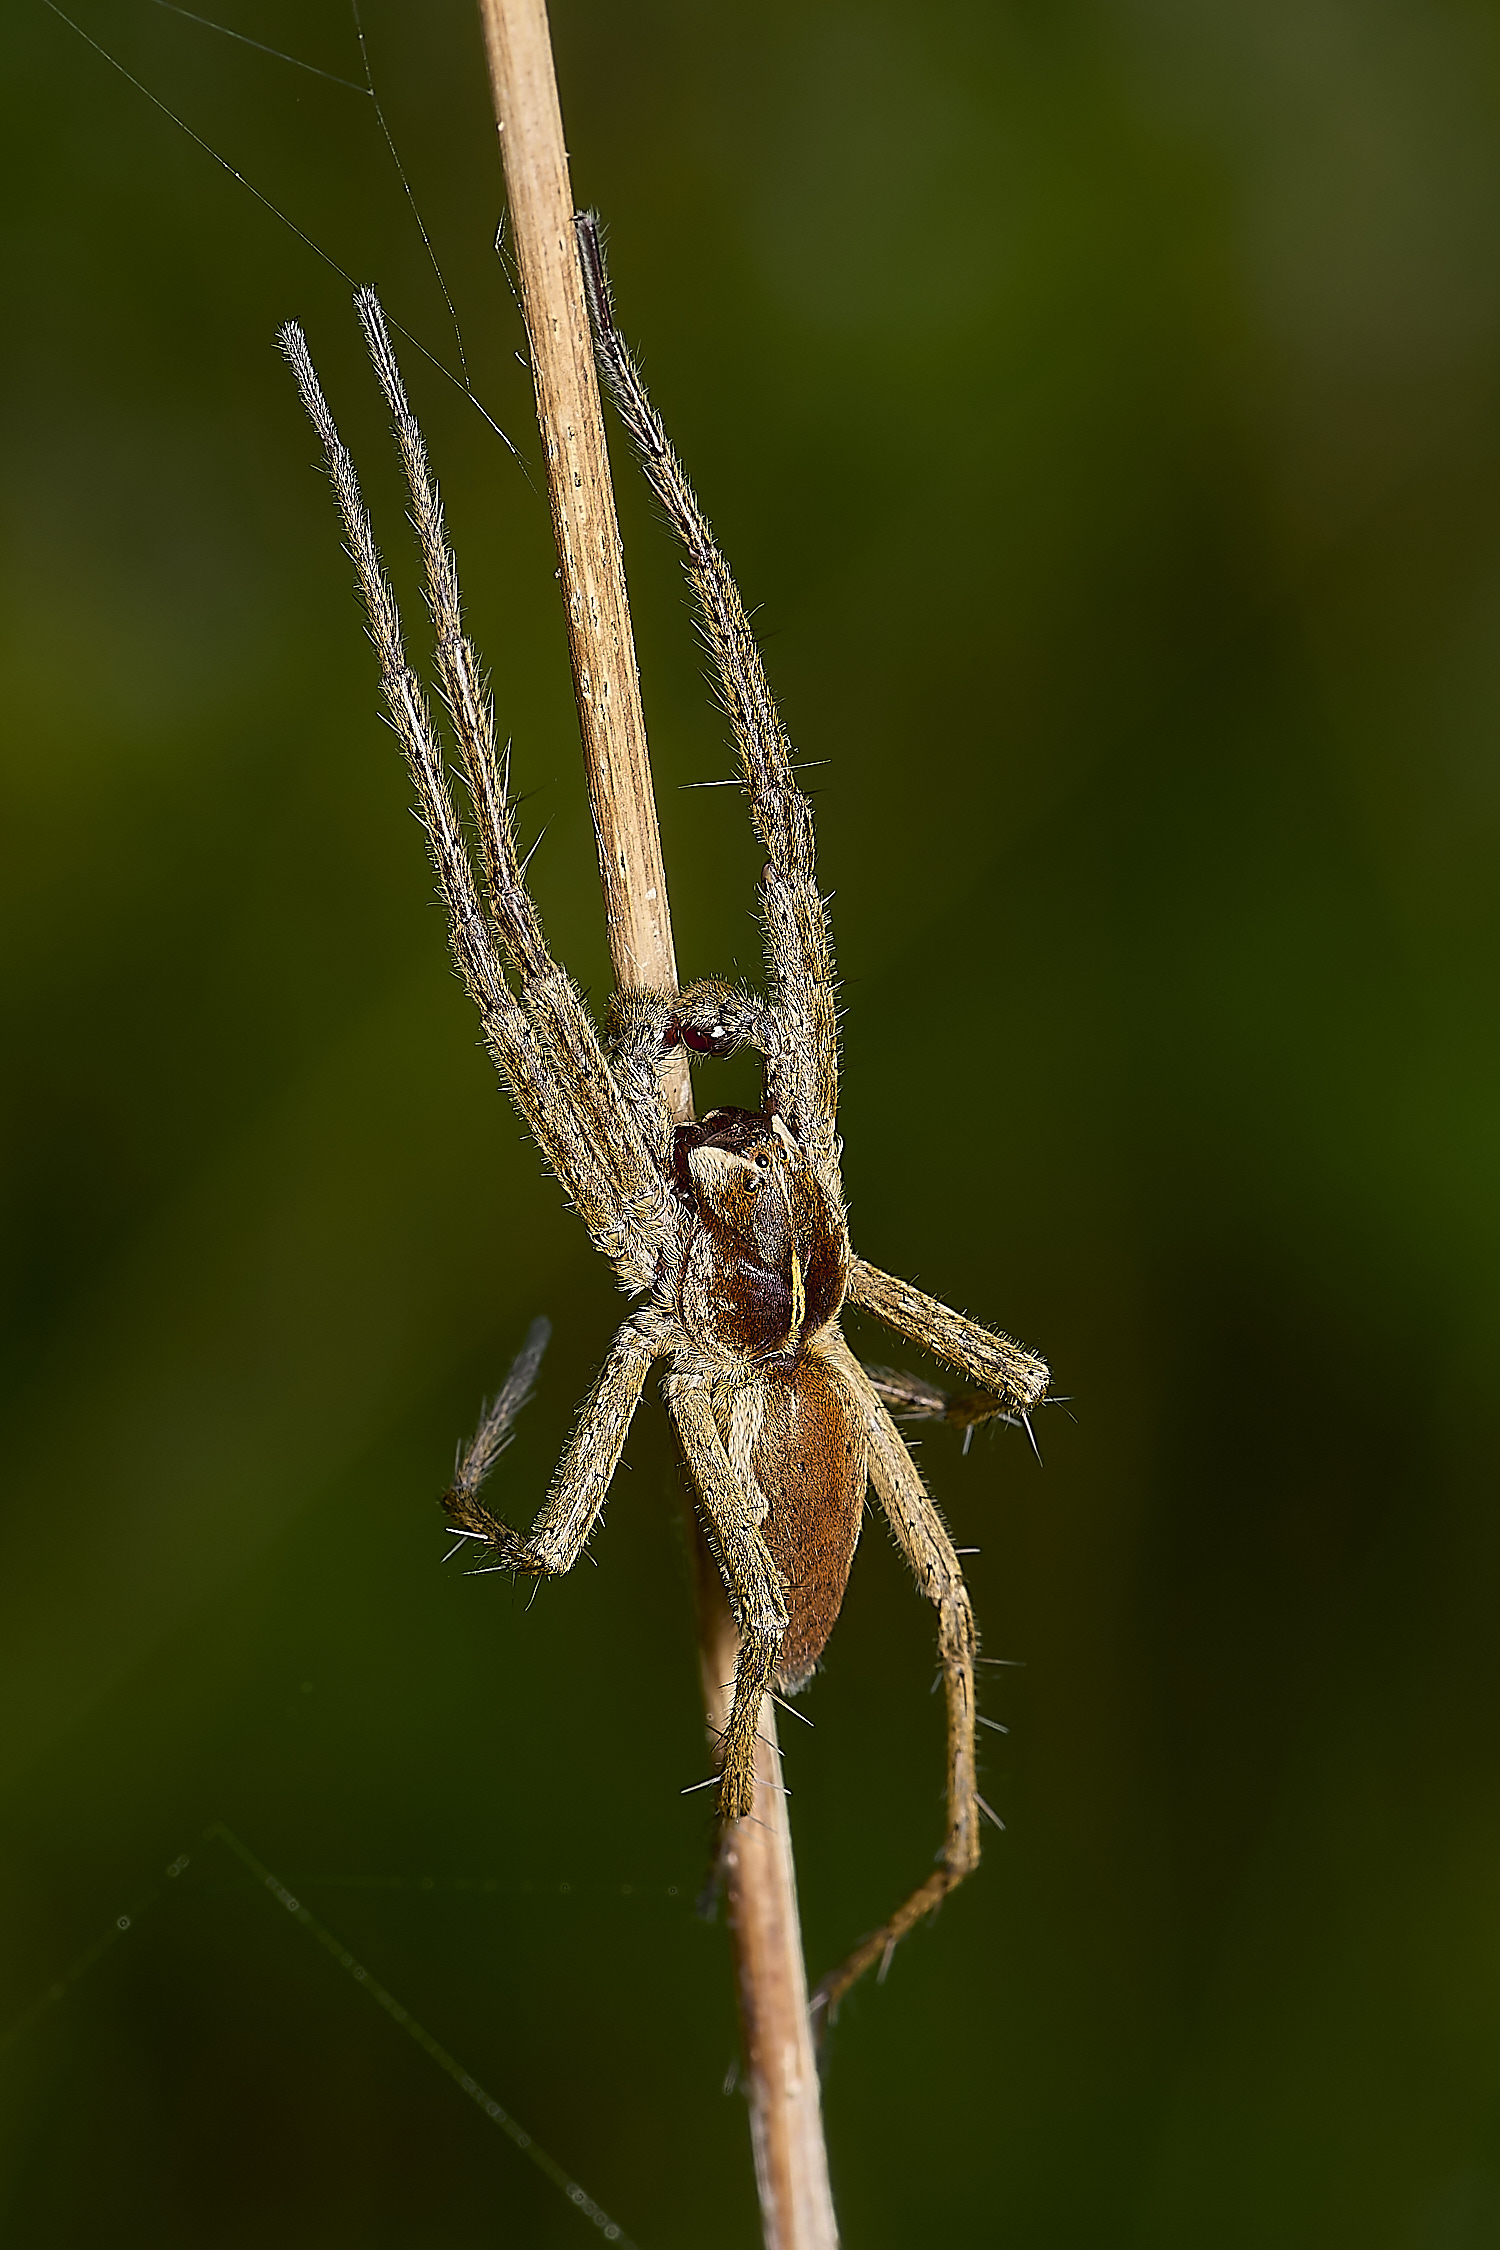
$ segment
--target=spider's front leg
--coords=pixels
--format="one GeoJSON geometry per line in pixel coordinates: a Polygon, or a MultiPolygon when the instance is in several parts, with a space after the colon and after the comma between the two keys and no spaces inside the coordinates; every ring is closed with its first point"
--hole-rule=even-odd
{"type": "Polygon", "coordinates": [[[617,327],[596,223],[583,213],[576,222],[598,366],[639,456],[646,477],[677,535],[736,736],[752,819],[767,853],[759,893],[769,992],[779,1030],[773,1051],[767,1048],[767,1095],[834,1192],[838,1193],[838,1040],[832,946],[825,905],[817,885],[812,807],[797,785],[791,751],[740,594],[617,327]]]}
{"type": "Polygon", "coordinates": [[[419,681],[406,660],[399,611],[374,539],[352,462],[340,439],[300,332],[290,324],[280,337],[309,414],[322,441],[379,660],[388,708],[409,765],[447,913],[456,961],[481,1014],[487,1045],[516,1106],[599,1247],[631,1290],[651,1285],[671,1221],[671,1203],[662,1160],[670,1145],[672,1118],[659,1099],[653,1112],[622,1100],[580,993],[550,954],[516,848],[505,761],[496,750],[492,712],[475,652],[464,631],[457,573],[419,427],[411,411],[379,306],[371,292],[361,292],[359,310],[374,365],[392,412],[422,549],[443,691],[460,745],[484,877],[481,890],[449,786],[440,743],[419,681]]]}
{"type": "Polygon", "coordinates": [[[725,1822],[750,1814],[754,1799],[754,1750],[762,1699],[773,1678],[788,1619],[785,1595],[778,1571],[729,1460],[704,1381],[693,1376],[674,1374],[662,1385],[699,1500],[705,1536],[728,1591],[740,1637],[733,1706],[723,1742],[718,1811],[725,1822]]]}
{"type": "Polygon", "coordinates": [[[576,1562],[601,1511],[649,1370],[664,1348],[661,1318],[644,1307],[617,1332],[602,1370],[579,1413],[573,1434],[530,1533],[523,1535],[491,1513],[478,1496],[479,1485],[497,1450],[484,1444],[492,1417],[482,1425],[441,1505],[454,1528],[482,1541],[496,1560],[479,1568],[517,1571],[531,1575],[562,1575],[576,1562]]]}

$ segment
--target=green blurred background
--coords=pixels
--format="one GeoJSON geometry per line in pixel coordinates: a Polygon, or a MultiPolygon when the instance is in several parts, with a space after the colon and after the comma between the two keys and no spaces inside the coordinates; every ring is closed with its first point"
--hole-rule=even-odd
{"type": "MultiPolygon", "coordinates": [[[[1008,1823],[977,1879],[844,2008],[825,2095],[838,2205],[853,2245],[1474,2250],[1500,2243],[1500,1664],[1496,1662],[1497,847],[1500,847],[1500,15],[1469,0],[558,1],[554,26],[578,194],[611,222],[627,328],[745,587],[813,779],[848,1000],[845,1132],[856,1239],[868,1255],[1045,1348],[1071,1409],[1047,1414],[1040,1472],[1015,1433],[921,1456],[971,1564],[990,1673],[984,1790],[1008,1823]]],[[[7,1514],[0,1553],[3,2025],[103,1937],[116,1938],[5,2050],[4,2238],[29,2246],[583,2243],[590,2230],[544,2180],[216,1843],[222,1819],[648,2250],[758,2239],[743,2104],[722,2087],[737,2045],[723,1929],[693,1916],[708,1837],[685,1556],[660,1408],[642,1412],[596,1546],[534,1604],[440,1568],[433,1505],[456,1439],[544,1309],[557,1327],[536,1403],[499,1475],[507,1507],[526,1515],[621,1308],[494,1085],[452,974],[324,485],[272,331],[306,327],[417,624],[401,497],[344,284],[37,0],[8,0],[0,135],[9,343],[3,357],[7,1514]]],[[[477,386],[529,467],[409,348],[556,946],[598,997],[608,982],[521,325],[491,238],[502,207],[474,12],[467,0],[368,0],[377,84],[461,316],[477,386]]],[[[941,1835],[932,1622],[873,1525],[807,1707],[783,1729],[815,1974],[930,1863],[941,1835]]],[[[138,0],[74,0],[82,22],[451,362],[456,346],[369,100],[138,0]]],[[[625,534],[684,973],[750,967],[756,859],[674,561],[635,482],[622,489],[625,534]]],[[[221,18],[341,76],[360,76],[340,0],[215,0],[221,18]]]]}

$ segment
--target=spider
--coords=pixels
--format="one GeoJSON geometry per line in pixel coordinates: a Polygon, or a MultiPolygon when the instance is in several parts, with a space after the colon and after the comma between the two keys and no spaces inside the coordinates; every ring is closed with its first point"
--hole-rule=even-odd
{"type": "Polygon", "coordinates": [[[479,1494],[546,1337],[538,1331],[465,1456],[443,1503],[453,1528],[489,1551],[489,1567],[535,1576],[567,1573],[597,1525],[641,1392],[654,1365],[740,1637],[733,1701],[720,1749],[717,1808],[725,1826],[751,1813],[754,1743],[764,1695],[794,1693],[809,1681],[840,1611],[869,1486],[873,1485],[919,1587],[935,1607],[947,1712],[947,1829],[939,1865],[818,1989],[830,2015],[842,1994],[977,1865],[980,1844],[975,1752],[975,1625],[958,1555],[890,1411],[972,1427],[994,1417],[1024,1418],[1046,1395],[1049,1370],[1039,1358],[857,1256],[851,1246],[840,1176],[836,986],[829,921],[816,879],[813,819],[738,591],[618,330],[594,224],[582,216],[578,230],[599,370],[683,555],[731,720],[752,820],[767,856],[758,891],[767,991],[710,977],[679,991],[616,991],[602,1039],[575,984],[549,954],[514,841],[508,751],[497,754],[491,703],[462,620],[457,573],[427,455],[373,291],[356,300],[366,342],[394,422],[436,631],[436,671],[458,743],[482,888],[357,480],[295,323],[278,338],[321,440],[381,672],[384,698],[410,770],[461,977],[479,1009],[486,1045],[516,1109],[635,1308],[617,1332],[529,1533],[493,1515],[479,1494]],[[681,1047],[696,1061],[749,1048],[763,1059],[761,1108],[715,1108],[694,1124],[676,1125],[660,1090],[659,1063],[681,1047]],[[979,1386],[959,1397],[855,1358],[839,1324],[849,1301],[979,1386]]]}

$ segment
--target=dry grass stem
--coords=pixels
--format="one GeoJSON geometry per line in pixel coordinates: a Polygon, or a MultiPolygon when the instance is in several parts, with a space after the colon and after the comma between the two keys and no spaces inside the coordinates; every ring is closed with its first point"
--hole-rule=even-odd
{"type": "MultiPolygon", "coordinates": [[[[547,18],[542,0],[480,0],[565,598],[571,656],[615,980],[622,989],[677,987],[676,962],[629,610],[547,18]]],[[[767,2250],[837,2250],[788,1825],[769,1697],[762,1710],[754,1818],[734,1824],[723,1869],[736,1959],[746,2081],[767,2250]]],[[[736,1633],[717,1573],[699,1546],[698,1608],[705,1702],[716,1740],[729,1720],[725,1682],[734,1680],[736,1633]]],[[[679,1121],[692,1117],[686,1061],[679,1053],[663,1069],[664,1087],[679,1121]]]]}

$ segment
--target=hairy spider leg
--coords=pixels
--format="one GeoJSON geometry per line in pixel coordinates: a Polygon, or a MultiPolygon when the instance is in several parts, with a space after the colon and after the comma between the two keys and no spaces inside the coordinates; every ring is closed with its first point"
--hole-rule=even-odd
{"type": "Polygon", "coordinates": [[[781,1580],[742,1485],[734,1474],[713,1410],[708,1387],[701,1377],[675,1372],[663,1381],[663,1393],[677,1428],[692,1483],[700,1502],[705,1537],[728,1591],[740,1639],[733,1704],[722,1742],[718,1813],[725,1822],[751,1814],[754,1800],[754,1751],[762,1700],[770,1688],[789,1618],[781,1580]]]}
{"type": "Polygon", "coordinates": [[[946,1421],[965,1429],[966,1443],[975,1426],[997,1418],[1018,1427],[1020,1417],[1005,1408],[999,1400],[982,1393],[948,1393],[919,1375],[869,1362],[862,1362],[866,1375],[881,1400],[904,1419],[946,1421]]]}
{"type": "Polygon", "coordinates": [[[819,1982],[811,2006],[830,2022],[843,1995],[874,1963],[886,1959],[903,1936],[977,1866],[980,1855],[979,1816],[975,1754],[975,1626],[962,1568],[939,1512],[889,1414],[847,1344],[835,1330],[826,1347],[827,1362],[844,1381],[863,1423],[868,1443],[870,1477],[919,1587],[937,1609],[939,1649],[946,1697],[947,1735],[947,1827],[941,1867],[915,1890],[882,1927],[864,1939],[843,1964],[819,1982]]]}
{"type": "Polygon", "coordinates": [[[614,320],[608,278],[593,216],[581,214],[576,221],[598,365],[648,480],[684,550],[685,567],[717,669],[748,788],[752,820],[768,854],[760,888],[760,908],[770,993],[774,1051],[766,1054],[768,1096],[778,1105],[800,1143],[838,1192],[838,1048],[835,971],[828,917],[817,883],[812,807],[795,782],[789,744],[738,589],[614,320]]]}
{"type": "Polygon", "coordinates": [[[530,1400],[532,1385],[551,1334],[551,1323],[544,1315],[533,1320],[520,1352],[516,1356],[498,1393],[482,1414],[476,1433],[459,1458],[451,1490],[476,1495],[500,1454],[511,1442],[513,1423],[530,1400]]]}
{"type": "Polygon", "coordinates": [[[523,1535],[493,1515],[478,1497],[477,1487],[458,1479],[441,1502],[454,1528],[479,1535],[497,1559],[481,1568],[514,1570],[530,1575],[562,1576],[576,1563],[601,1512],[648,1373],[665,1348],[665,1321],[644,1307],[618,1329],[600,1373],[580,1408],[570,1440],[529,1534],[523,1535]]]}
{"type": "Polygon", "coordinates": [[[497,933],[519,981],[521,1007],[532,1032],[571,1091],[597,1145],[608,1154],[615,1184],[653,1255],[667,1217],[658,1136],[644,1132],[633,1106],[620,1101],[620,1091],[577,987],[552,957],[517,854],[506,770],[496,752],[492,707],[472,644],[464,633],[457,568],[419,425],[410,408],[381,307],[373,290],[362,290],[356,303],[371,359],[392,414],[398,446],[410,493],[435,631],[439,677],[461,751],[497,933]]]}
{"type": "Polygon", "coordinates": [[[995,1398],[998,1410],[1023,1416],[1043,1400],[1050,1377],[1046,1363],[1001,1334],[987,1329],[904,1281],[884,1273],[856,1255],[851,1264],[848,1299],[888,1326],[979,1384],[995,1398]]]}
{"type": "MultiPolygon", "coordinates": [[[[613,1082],[579,997],[545,951],[532,908],[528,924],[517,901],[525,890],[508,879],[515,852],[504,795],[486,730],[469,724],[464,756],[473,756],[472,779],[484,847],[502,898],[489,901],[508,952],[535,967],[534,979],[521,972],[529,1006],[511,993],[477,889],[464,835],[449,791],[439,739],[419,680],[406,659],[399,611],[372,532],[355,471],[321,391],[300,328],[288,323],[279,339],[324,450],[380,667],[386,703],[408,764],[448,919],[455,962],[481,1013],[486,1043],[516,1106],[596,1243],[629,1287],[649,1286],[661,1241],[632,1199],[640,1174],[621,1154],[624,1104],[616,1102],[612,1119],[598,1081],[613,1082]]],[[[461,726],[486,708],[472,654],[461,634],[446,636],[461,726]]],[[[662,1226],[669,1223],[668,1193],[662,1183],[652,1197],[662,1226]]]]}

